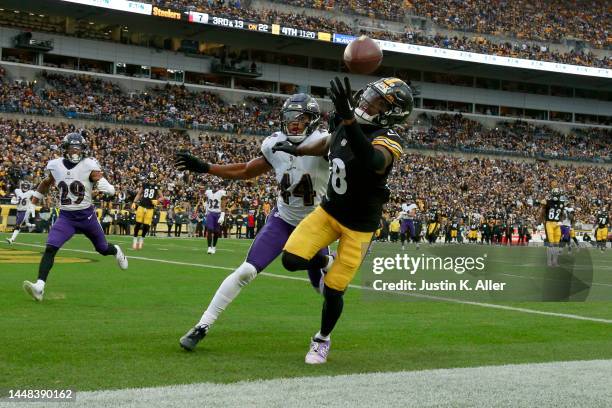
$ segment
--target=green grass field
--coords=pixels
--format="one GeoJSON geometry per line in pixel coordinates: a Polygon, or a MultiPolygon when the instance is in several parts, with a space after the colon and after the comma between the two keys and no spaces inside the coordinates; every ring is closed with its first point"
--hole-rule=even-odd
{"type": "MultiPolygon", "coordinates": [[[[497,309],[476,305],[441,302],[401,302],[387,295],[375,300],[358,288],[349,289],[345,299],[345,311],[333,335],[333,343],[328,364],[314,367],[305,365],[303,360],[311,335],[317,331],[320,318],[321,298],[311,288],[304,273],[286,273],[278,261],[246,288],[222,316],[195,352],[187,353],[179,347],[178,340],[198,319],[219,284],[230,271],[241,263],[250,244],[248,240],[222,240],[216,255],[206,255],[204,240],[153,238],[147,240],[143,251],[130,250],[131,237],[111,237],[110,241],[121,244],[130,259],[130,270],[120,271],[113,257],[100,257],[85,238],[77,236],[58,255],[58,260],[49,278],[44,301],[36,304],[21,288],[23,280],[36,280],[39,259],[46,235],[21,234],[16,245],[0,245],[0,388],[73,387],[79,390],[93,390],[208,382],[234,382],[243,380],[491,365],[572,360],[612,359],[612,309],[609,302],[565,303],[511,303],[506,305],[517,309],[497,309]]],[[[611,273],[608,279],[612,284],[612,250],[605,253],[593,252],[595,269],[611,273]]],[[[9,235],[0,234],[2,241],[9,235]]]]}

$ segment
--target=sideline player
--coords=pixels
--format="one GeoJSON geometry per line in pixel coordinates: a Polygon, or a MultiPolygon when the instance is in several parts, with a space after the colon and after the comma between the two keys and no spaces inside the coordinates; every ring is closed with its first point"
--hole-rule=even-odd
{"type": "Polygon", "coordinates": [[[222,235],[222,226],[225,219],[226,191],[220,186],[216,186],[214,192],[211,188],[205,191],[206,199],[206,229],[208,249],[207,254],[215,254],[218,240],[222,235]]]}
{"type": "Polygon", "coordinates": [[[339,238],[337,257],[324,277],[324,298],[320,330],[311,338],[310,349],[304,358],[307,364],[326,363],[331,343],[330,335],[342,313],[344,292],[355,275],[382,217],[383,205],[390,199],[390,192],[387,186],[387,178],[392,169],[394,161],[399,160],[402,153],[401,139],[392,127],[406,122],[413,108],[412,89],[399,78],[384,78],[370,83],[356,95],[356,103],[353,98],[348,78],[344,78],[344,86],[338,77],[331,81],[330,95],[335,107],[332,136],[316,144],[295,146],[282,142],[275,146],[275,151],[285,151],[297,156],[308,155],[328,155],[331,171],[326,195],[321,204],[298,225],[285,245],[282,261],[285,268],[291,271],[326,266],[327,258],[319,254],[319,250],[339,238]]]}
{"type": "Polygon", "coordinates": [[[115,194],[115,189],[104,177],[98,162],[92,158],[86,157],[88,150],[84,137],[79,133],[70,133],[65,136],[61,145],[63,157],[49,161],[46,167],[49,175],[39,185],[37,191],[33,194],[32,201],[35,206],[43,198],[53,184],[58,188],[60,196],[60,213],[58,218],[51,228],[48,236],[45,250],[39,266],[38,279],[35,283],[24,281],[23,286],[25,291],[38,301],[42,300],[47,279],[54,262],[55,257],[60,248],[77,232],[83,233],[93,244],[97,252],[103,255],[114,255],[120,268],[125,270],[128,266],[128,261],[119,246],[108,243],[97,217],[92,201],[92,193],[94,189],[111,196],[115,194]]]}
{"type": "MultiPolygon", "coordinates": [[[[320,120],[320,111],[317,101],[308,94],[296,94],[288,98],[281,111],[281,131],[273,134],[264,140],[261,147],[262,155],[246,163],[219,165],[206,163],[187,153],[177,153],[177,167],[201,173],[206,173],[228,179],[247,179],[254,178],[273,170],[280,189],[276,205],[268,216],[264,226],[256,236],[243,263],[222,282],[199,322],[180,339],[180,345],[187,350],[193,350],[219,316],[238,295],[242,288],[248,284],[275,259],[282,253],[283,247],[296,225],[316,207],[325,193],[329,176],[328,163],[323,157],[306,156],[296,158],[284,152],[273,152],[272,148],[276,143],[285,141],[293,145],[298,145],[304,142],[316,142],[328,137],[327,132],[318,129],[320,120]]],[[[330,264],[332,260],[326,248],[319,252],[325,256],[327,264],[319,268],[313,268],[308,271],[311,284],[320,293],[323,267],[330,264]]]]}
{"type": "Polygon", "coordinates": [[[35,207],[30,200],[34,193],[31,189],[31,184],[25,180],[20,183],[20,188],[15,189],[14,196],[11,200],[11,204],[16,204],[17,212],[16,223],[11,237],[6,239],[9,244],[13,244],[15,241],[23,226],[30,228],[34,226],[28,220],[35,215],[35,207]]]}
{"type": "Polygon", "coordinates": [[[154,214],[154,211],[157,200],[162,200],[163,197],[158,185],[156,184],[157,176],[155,172],[152,171],[147,174],[147,179],[140,188],[132,204],[132,209],[136,209],[136,221],[134,231],[132,249],[139,250],[143,248],[144,238],[150,230],[154,214]],[[138,237],[138,233],[142,230],[141,237],[138,237]]]}

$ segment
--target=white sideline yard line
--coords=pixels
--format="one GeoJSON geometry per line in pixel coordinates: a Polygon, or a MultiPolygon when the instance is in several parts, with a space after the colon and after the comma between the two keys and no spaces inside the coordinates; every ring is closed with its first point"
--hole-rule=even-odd
{"type": "MultiPolygon", "coordinates": [[[[488,308],[539,315],[556,317],[609,324],[612,324],[612,319],[606,319],[570,314],[543,311],[539,310],[495,304],[480,302],[468,301],[457,299],[410,293],[389,291],[383,292],[426,299],[488,308]]],[[[196,263],[192,263],[135,256],[128,256],[128,260],[133,259],[185,266],[191,266],[233,271],[235,268],[196,263]]],[[[294,280],[309,282],[309,279],[295,276],[282,275],[266,272],[261,272],[260,275],[281,279],[294,280]]],[[[94,251],[74,249],[62,248],[62,251],[68,251],[92,254],[98,254],[94,251]]],[[[348,287],[361,290],[376,291],[370,287],[351,284],[348,287]]],[[[44,245],[23,243],[16,243],[13,245],[18,245],[44,248],[44,245]]]]}
{"type": "MultiPolygon", "coordinates": [[[[586,407],[595,408],[612,406],[612,392],[610,386],[612,375],[612,360],[592,360],[563,362],[539,363],[414,371],[387,372],[326,376],[283,378],[268,380],[244,381],[229,384],[205,383],[132,389],[77,392],[76,401],[48,406],[101,408],[114,407],[147,408],[170,407],[297,407],[422,407],[586,407]]],[[[23,403],[18,406],[42,406],[37,404],[23,403]]]]}

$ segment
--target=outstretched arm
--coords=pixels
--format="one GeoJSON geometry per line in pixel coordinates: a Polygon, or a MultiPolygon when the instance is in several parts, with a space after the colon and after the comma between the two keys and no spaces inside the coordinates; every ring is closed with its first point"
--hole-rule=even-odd
{"type": "Polygon", "coordinates": [[[179,152],[176,154],[175,165],[179,170],[188,170],[200,173],[208,173],[222,178],[233,179],[245,179],[254,178],[269,171],[273,168],[263,156],[253,159],[246,163],[238,163],[223,165],[219,165],[208,163],[187,152],[179,152]]]}
{"type": "Polygon", "coordinates": [[[248,179],[256,177],[269,171],[273,168],[264,157],[260,155],[260,157],[253,159],[246,163],[238,163],[223,165],[210,164],[208,173],[222,178],[233,179],[248,179]]]}
{"type": "Polygon", "coordinates": [[[272,148],[272,152],[282,151],[295,156],[326,156],[328,153],[331,140],[331,134],[328,137],[319,139],[298,145],[296,145],[288,141],[278,142],[272,148]]]}

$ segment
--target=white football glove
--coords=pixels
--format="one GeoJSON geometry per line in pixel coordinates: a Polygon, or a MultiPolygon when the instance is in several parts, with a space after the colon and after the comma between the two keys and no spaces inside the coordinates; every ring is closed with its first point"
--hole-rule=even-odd
{"type": "Polygon", "coordinates": [[[225,216],[225,214],[226,213],[222,212],[221,211],[220,216],[218,220],[218,222],[221,226],[223,224],[225,216]]]}

